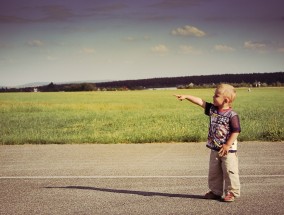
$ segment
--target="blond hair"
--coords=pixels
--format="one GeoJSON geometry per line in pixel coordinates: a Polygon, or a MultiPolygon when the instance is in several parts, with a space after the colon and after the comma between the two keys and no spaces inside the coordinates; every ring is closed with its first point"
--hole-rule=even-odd
{"type": "Polygon", "coordinates": [[[219,93],[223,95],[224,97],[228,99],[229,106],[230,105],[231,105],[235,99],[236,97],[236,92],[235,88],[231,85],[227,84],[219,84],[216,89],[217,89],[219,93]]]}

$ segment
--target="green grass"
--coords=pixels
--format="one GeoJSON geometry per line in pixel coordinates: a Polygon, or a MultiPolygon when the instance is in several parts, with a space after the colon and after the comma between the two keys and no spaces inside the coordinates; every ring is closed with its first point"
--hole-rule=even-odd
{"type": "MultiPolygon", "coordinates": [[[[111,92],[85,92],[69,93],[65,92],[55,93],[8,93],[0,94],[0,144],[24,144],[28,143],[39,144],[56,143],[60,144],[67,143],[128,143],[173,142],[193,142],[206,141],[208,126],[208,117],[204,115],[202,109],[186,101],[179,102],[173,95],[178,94],[192,94],[211,102],[214,89],[195,89],[189,90],[125,91],[111,92]]],[[[240,114],[242,130],[238,140],[244,141],[259,140],[280,141],[284,139],[283,133],[284,123],[282,117],[284,113],[283,105],[284,103],[283,88],[260,88],[248,93],[246,89],[237,89],[238,96],[233,108],[240,114]]]]}

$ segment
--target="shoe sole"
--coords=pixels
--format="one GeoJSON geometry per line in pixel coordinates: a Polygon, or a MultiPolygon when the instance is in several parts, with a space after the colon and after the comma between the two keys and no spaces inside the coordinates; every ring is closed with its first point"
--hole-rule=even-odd
{"type": "Polygon", "coordinates": [[[232,202],[234,202],[236,200],[234,199],[227,200],[223,199],[224,202],[229,202],[227,203],[232,202]]]}

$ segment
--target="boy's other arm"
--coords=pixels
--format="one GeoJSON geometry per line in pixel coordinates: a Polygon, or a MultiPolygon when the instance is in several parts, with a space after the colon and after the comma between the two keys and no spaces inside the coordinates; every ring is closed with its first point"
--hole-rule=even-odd
{"type": "Polygon", "coordinates": [[[206,102],[203,100],[201,98],[190,95],[175,95],[177,98],[178,99],[181,101],[183,100],[187,100],[203,108],[205,108],[206,102]]]}
{"type": "Polygon", "coordinates": [[[233,134],[232,132],[229,138],[226,143],[227,144],[223,144],[222,147],[219,152],[219,155],[222,157],[228,154],[229,150],[233,143],[237,138],[239,134],[238,132],[234,132],[233,134]]]}

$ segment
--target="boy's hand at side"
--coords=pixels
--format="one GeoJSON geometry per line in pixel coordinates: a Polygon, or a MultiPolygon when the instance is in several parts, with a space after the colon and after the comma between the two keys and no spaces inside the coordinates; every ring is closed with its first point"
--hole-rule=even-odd
{"type": "Polygon", "coordinates": [[[222,147],[218,153],[220,157],[223,157],[227,155],[229,151],[230,147],[229,145],[225,144],[223,144],[222,147]]]}
{"type": "Polygon", "coordinates": [[[227,155],[233,143],[237,138],[239,134],[238,132],[233,132],[235,133],[232,133],[226,143],[227,144],[223,144],[222,147],[219,152],[219,156],[223,157],[223,156],[227,155]]]}

